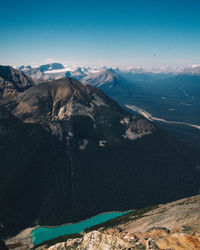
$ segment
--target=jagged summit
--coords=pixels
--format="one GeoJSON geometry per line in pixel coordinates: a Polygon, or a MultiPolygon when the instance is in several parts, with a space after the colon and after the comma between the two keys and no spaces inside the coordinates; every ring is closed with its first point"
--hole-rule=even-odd
{"type": "Polygon", "coordinates": [[[114,86],[116,84],[123,82],[125,82],[125,79],[124,79],[119,75],[112,69],[107,69],[105,70],[100,72],[94,73],[96,74],[89,75],[82,79],[82,82],[85,84],[89,84],[96,87],[105,87],[105,86],[110,88],[114,86]]]}

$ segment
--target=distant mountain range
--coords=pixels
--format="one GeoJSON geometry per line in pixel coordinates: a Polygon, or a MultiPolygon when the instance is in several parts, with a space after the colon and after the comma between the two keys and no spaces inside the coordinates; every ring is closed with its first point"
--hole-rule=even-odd
{"type": "MultiPolygon", "coordinates": [[[[171,68],[159,69],[151,68],[147,69],[137,68],[131,68],[121,69],[116,67],[112,69],[109,69],[105,67],[64,67],[62,64],[56,63],[35,67],[27,66],[21,66],[19,69],[28,76],[32,78],[35,83],[54,80],[66,77],[72,77],[80,81],[84,84],[88,84],[99,88],[125,108],[127,104],[133,105],[143,109],[155,116],[170,121],[190,123],[196,125],[200,125],[200,117],[199,113],[200,107],[200,65],[194,65],[190,67],[180,68],[171,68]]],[[[158,125],[171,133],[180,139],[198,148],[200,145],[199,141],[200,137],[200,132],[194,129],[189,129],[183,126],[166,125],[159,123],[158,125]]]]}
{"type": "MultiPolygon", "coordinates": [[[[0,221],[4,227],[3,235],[8,236],[16,233],[20,230],[35,225],[57,225],[86,218],[101,212],[133,209],[169,201],[199,193],[200,170],[200,153],[181,143],[155,126],[152,122],[140,115],[131,114],[99,89],[89,85],[83,85],[77,80],[70,77],[39,83],[31,82],[29,77],[9,67],[3,66],[0,69],[0,76],[4,84],[1,88],[3,94],[10,85],[17,86],[12,95],[0,95],[0,152],[1,158],[0,171],[0,221]],[[17,80],[13,82],[13,72],[21,76],[21,83],[17,80]]],[[[111,80],[115,79],[115,73],[106,70],[107,77],[105,78],[108,89],[113,89],[111,80]]],[[[116,77],[121,83],[121,78],[116,77]]]]}
{"type": "Polygon", "coordinates": [[[59,79],[65,77],[72,77],[80,81],[84,84],[88,84],[99,88],[122,105],[129,104],[138,106],[157,116],[161,116],[161,118],[172,120],[194,123],[198,125],[200,123],[198,111],[200,107],[200,66],[196,65],[186,68],[165,71],[149,72],[143,69],[128,68],[123,70],[118,68],[112,69],[103,68],[69,67],[54,70],[54,67],[44,66],[44,65],[37,68],[24,70],[22,71],[37,82],[59,79]],[[49,67],[49,70],[41,72],[40,67],[45,68],[49,67]]]}
{"type": "MultiPolygon", "coordinates": [[[[145,110],[155,116],[166,120],[178,122],[184,122],[199,125],[200,123],[200,117],[199,113],[200,107],[200,66],[194,65],[186,68],[150,69],[133,68],[121,69],[117,68],[109,69],[105,67],[101,68],[77,67],[69,67],[59,70],[49,70],[43,73],[43,79],[49,80],[56,79],[67,76],[80,80],[84,85],[88,84],[99,88],[124,107],[128,104],[137,106],[145,110]]],[[[182,126],[166,125],[159,123],[158,125],[171,133],[180,139],[196,147],[199,147],[200,135],[199,131],[182,126]]]]}
{"type": "Polygon", "coordinates": [[[48,64],[44,65],[31,67],[30,65],[26,66],[23,65],[15,68],[21,71],[32,78],[32,79],[40,81],[46,80],[50,80],[62,78],[66,76],[73,77],[79,80],[83,78],[88,75],[96,73],[107,69],[106,67],[102,67],[98,68],[94,67],[95,68],[89,67],[64,67],[62,64],[58,63],[51,63],[53,64],[48,64]]]}
{"type": "MultiPolygon", "coordinates": [[[[79,80],[85,77],[86,76],[91,75],[105,70],[110,69],[104,66],[105,67],[87,67],[81,66],[83,67],[77,66],[79,67],[64,66],[60,63],[50,63],[52,64],[47,64],[39,66],[35,66],[33,67],[29,65],[26,66],[24,65],[18,67],[14,67],[17,69],[24,72],[30,76],[33,69],[38,71],[44,74],[46,76],[34,75],[34,73],[32,77],[38,80],[43,80],[43,77],[47,80],[49,76],[51,80],[53,76],[57,78],[60,77],[60,78],[64,77],[66,72],[67,72],[68,76],[76,76],[80,79],[79,80]]],[[[176,75],[183,74],[196,75],[200,75],[200,65],[193,65],[190,67],[177,67],[155,68],[151,67],[147,68],[139,68],[135,67],[119,68],[120,67],[109,68],[113,71],[119,74],[132,75],[150,74],[157,75],[161,74],[168,75],[176,75]]]]}

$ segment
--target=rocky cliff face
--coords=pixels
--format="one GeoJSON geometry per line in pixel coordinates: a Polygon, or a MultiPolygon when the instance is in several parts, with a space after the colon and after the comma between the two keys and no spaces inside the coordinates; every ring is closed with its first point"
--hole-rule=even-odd
{"type": "Polygon", "coordinates": [[[98,250],[133,249],[143,249],[162,250],[166,249],[175,250],[188,249],[193,250],[200,249],[200,196],[196,196],[164,205],[160,205],[156,208],[152,208],[152,211],[137,214],[137,212],[133,212],[129,215],[123,216],[119,219],[115,220],[116,224],[115,226],[110,226],[109,223],[104,223],[103,227],[100,225],[98,230],[96,230],[83,234],[82,238],[70,239],[65,242],[55,244],[51,246],[45,245],[37,249],[46,249],[53,250],[62,249],[93,250],[100,249],[98,250]]]}

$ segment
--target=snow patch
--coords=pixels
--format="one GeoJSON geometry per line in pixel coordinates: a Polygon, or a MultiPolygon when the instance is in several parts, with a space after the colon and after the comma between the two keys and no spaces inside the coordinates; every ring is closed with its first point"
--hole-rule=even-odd
{"type": "Polygon", "coordinates": [[[102,147],[104,147],[106,143],[106,140],[100,140],[99,142],[99,146],[102,147]]]}
{"type": "Polygon", "coordinates": [[[88,144],[88,140],[86,139],[85,138],[82,142],[82,143],[79,147],[80,151],[81,150],[87,149],[86,148],[88,144]]]}
{"type": "Polygon", "coordinates": [[[133,132],[131,127],[130,127],[126,130],[125,135],[122,136],[126,139],[133,140],[135,140],[144,136],[145,135],[151,134],[153,132],[149,131],[139,133],[135,133],[134,130],[133,132]]]}

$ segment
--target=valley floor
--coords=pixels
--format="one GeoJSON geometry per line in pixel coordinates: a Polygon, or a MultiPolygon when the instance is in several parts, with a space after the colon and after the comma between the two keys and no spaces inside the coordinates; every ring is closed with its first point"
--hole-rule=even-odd
{"type": "Polygon", "coordinates": [[[171,124],[183,125],[191,127],[198,129],[200,129],[200,125],[191,124],[186,122],[172,121],[170,121],[160,118],[154,116],[143,109],[133,105],[124,105],[128,108],[142,115],[146,118],[151,121],[155,121],[171,124]]]}

